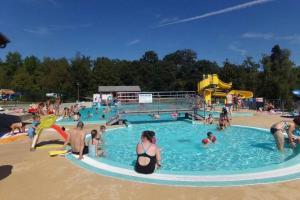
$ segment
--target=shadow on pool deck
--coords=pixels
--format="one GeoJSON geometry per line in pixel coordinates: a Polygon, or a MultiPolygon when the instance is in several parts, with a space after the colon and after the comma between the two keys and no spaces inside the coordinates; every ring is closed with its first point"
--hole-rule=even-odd
{"type": "Polygon", "coordinates": [[[36,146],[36,147],[40,147],[46,145],[55,144],[59,144],[63,145],[65,143],[63,141],[56,139],[58,140],[52,140],[39,142],[36,146]]]}
{"type": "Polygon", "coordinates": [[[9,176],[12,172],[13,166],[11,165],[4,165],[0,166],[0,181],[4,179],[9,176]]]}

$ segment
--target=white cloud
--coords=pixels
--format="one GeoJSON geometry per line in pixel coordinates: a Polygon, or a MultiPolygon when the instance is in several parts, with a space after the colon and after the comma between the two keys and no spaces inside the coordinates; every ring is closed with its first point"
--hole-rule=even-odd
{"type": "Polygon", "coordinates": [[[178,17],[168,17],[170,18],[165,18],[159,21],[159,24],[162,25],[174,22],[178,20],[178,17]]]}
{"type": "Polygon", "coordinates": [[[267,39],[271,39],[275,36],[274,35],[273,33],[261,33],[247,32],[249,33],[244,33],[242,36],[242,38],[259,38],[269,40],[267,39]]]}
{"type": "Polygon", "coordinates": [[[135,39],[130,41],[125,45],[130,46],[137,44],[141,42],[141,40],[137,39],[135,39]]]}
{"type": "Polygon", "coordinates": [[[255,0],[253,1],[237,5],[223,9],[206,13],[204,14],[188,18],[182,19],[167,23],[161,24],[160,23],[158,27],[161,27],[174,24],[183,23],[192,21],[201,19],[210,17],[212,16],[224,14],[230,12],[247,8],[257,5],[273,1],[275,0],[255,0]]]}
{"type": "Polygon", "coordinates": [[[229,45],[228,49],[229,47],[229,49],[238,53],[243,56],[246,56],[247,52],[247,50],[240,48],[234,44],[230,44],[232,45],[229,45]]]}
{"type": "Polygon", "coordinates": [[[273,40],[283,40],[288,41],[294,43],[300,43],[300,35],[298,34],[290,35],[280,36],[273,33],[262,33],[252,32],[249,32],[242,34],[241,38],[252,39],[256,39],[273,40]]]}
{"type": "Polygon", "coordinates": [[[37,27],[39,28],[29,29],[24,29],[25,32],[29,32],[30,33],[42,35],[49,34],[50,32],[49,28],[45,27],[37,27]]]}
{"type": "Polygon", "coordinates": [[[90,27],[94,24],[90,23],[85,23],[87,24],[70,25],[57,25],[43,26],[35,28],[28,28],[22,29],[26,32],[28,32],[30,33],[42,35],[49,34],[56,31],[68,30],[72,30],[86,28],[90,27]]]}

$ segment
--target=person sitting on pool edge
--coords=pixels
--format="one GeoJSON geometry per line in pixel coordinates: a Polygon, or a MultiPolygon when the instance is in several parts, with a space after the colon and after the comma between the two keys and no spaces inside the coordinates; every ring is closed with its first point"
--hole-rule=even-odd
{"type": "Polygon", "coordinates": [[[161,166],[160,162],[161,158],[160,151],[158,147],[154,144],[152,143],[153,135],[152,131],[144,131],[142,134],[141,138],[141,142],[138,143],[136,148],[137,158],[135,169],[136,172],[144,174],[149,174],[153,173],[155,169],[161,166]]]}
{"type": "Polygon", "coordinates": [[[64,144],[63,148],[69,144],[70,143],[71,148],[71,152],[74,154],[79,155],[79,159],[83,159],[83,154],[87,154],[88,152],[88,146],[85,145],[85,134],[83,130],[84,125],[83,122],[79,121],[76,126],[76,128],[71,131],[68,135],[68,137],[64,144]]]}
{"type": "Polygon", "coordinates": [[[213,119],[212,114],[209,114],[208,118],[206,119],[205,120],[205,124],[213,124],[214,120],[214,117],[213,119]]]}
{"type": "Polygon", "coordinates": [[[295,145],[300,143],[300,137],[296,137],[294,134],[295,129],[300,129],[300,117],[296,117],[293,121],[281,121],[276,123],[271,126],[270,131],[274,137],[276,144],[278,150],[283,151],[284,147],[284,133],[287,133],[288,137],[289,144],[292,149],[296,147],[297,146],[295,145]]]}

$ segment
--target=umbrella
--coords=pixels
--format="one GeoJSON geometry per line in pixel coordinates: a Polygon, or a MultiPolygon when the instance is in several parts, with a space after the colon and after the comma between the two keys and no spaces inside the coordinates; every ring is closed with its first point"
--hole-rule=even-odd
{"type": "Polygon", "coordinates": [[[15,93],[13,90],[9,89],[1,89],[0,92],[1,95],[5,94],[9,94],[10,95],[15,93]]]}

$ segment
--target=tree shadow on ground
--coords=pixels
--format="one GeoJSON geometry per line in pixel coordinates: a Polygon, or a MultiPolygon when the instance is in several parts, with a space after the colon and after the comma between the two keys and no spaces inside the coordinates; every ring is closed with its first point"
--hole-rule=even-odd
{"type": "Polygon", "coordinates": [[[4,179],[9,176],[12,172],[13,166],[11,165],[3,165],[1,166],[0,167],[0,182],[3,178],[4,179]]]}

